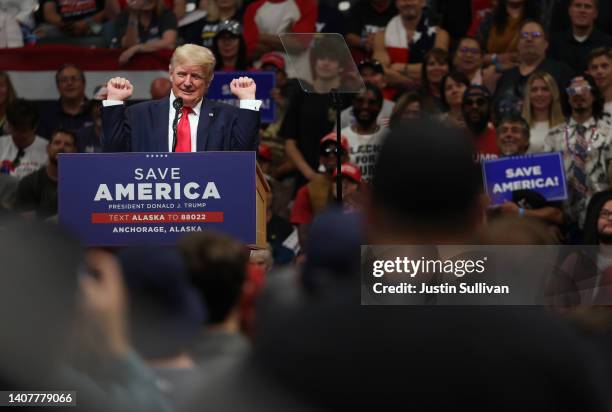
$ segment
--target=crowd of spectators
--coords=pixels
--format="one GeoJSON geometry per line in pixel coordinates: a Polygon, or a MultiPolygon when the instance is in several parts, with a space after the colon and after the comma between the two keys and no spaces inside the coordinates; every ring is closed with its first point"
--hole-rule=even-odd
{"type": "MultiPolygon", "coordinates": [[[[507,223],[527,243],[612,245],[612,89],[612,8],[603,0],[49,0],[32,1],[0,0],[0,48],[59,44],[118,49],[118,67],[129,65],[140,54],[171,50],[187,42],[209,47],[215,56],[217,72],[265,71],[274,73],[275,121],[262,124],[257,159],[272,189],[267,200],[267,250],[251,251],[228,237],[211,233],[187,237],[175,249],[154,248],[87,252],[82,265],[67,256],[81,249],[56,229],[29,221],[57,219],[58,154],[102,152],[101,108],[106,86],[97,84],[91,97],[86,96],[87,71],[69,61],[56,70],[57,101],[41,103],[21,98],[8,72],[0,71],[0,208],[5,215],[21,217],[20,222],[5,225],[14,242],[0,254],[18,246],[52,257],[45,247],[57,236],[63,260],[47,271],[74,271],[75,279],[58,283],[76,294],[62,302],[42,298],[31,307],[16,303],[26,321],[37,311],[78,335],[69,348],[50,348],[36,366],[49,371],[35,383],[66,383],[82,389],[84,405],[97,404],[101,410],[242,410],[291,410],[307,406],[316,409],[378,404],[366,396],[360,373],[385,377],[372,386],[373,394],[392,397],[402,388],[381,365],[395,362],[422,375],[407,380],[418,389],[415,405],[425,405],[424,393],[443,394],[425,386],[439,373],[457,378],[467,368],[472,379],[483,385],[502,378],[478,403],[467,393],[452,389],[457,404],[492,406],[505,385],[526,392],[525,400],[542,396],[541,410],[598,410],[612,399],[601,387],[612,384],[611,315],[607,307],[549,313],[534,310],[478,312],[470,310],[385,313],[398,322],[408,322],[417,332],[412,337],[394,329],[381,313],[357,313],[359,302],[352,290],[359,280],[359,244],[416,244],[466,243],[498,237],[507,223]],[[478,171],[485,160],[560,151],[567,182],[567,201],[549,201],[533,190],[517,190],[503,205],[489,206],[478,171]],[[351,54],[347,58],[337,43],[322,41],[310,51],[310,77],[304,78],[287,55],[279,34],[341,33],[351,54]],[[479,359],[477,352],[462,350],[465,361],[447,357],[428,366],[420,356],[442,352],[444,338],[470,348],[478,321],[485,339],[476,346],[499,370],[466,367],[479,359]],[[343,94],[339,124],[327,90],[345,86],[344,72],[354,63],[364,83],[359,93],[343,94]],[[341,158],[342,210],[327,211],[337,205],[337,158],[341,158]],[[503,345],[494,349],[484,343],[501,341],[506,330],[515,334],[503,345]],[[417,353],[415,365],[403,358],[402,347],[417,353]],[[593,352],[601,356],[603,368],[591,366],[593,352]],[[525,360],[524,344],[539,340],[525,360]],[[374,349],[376,339],[388,339],[378,354],[374,349]],[[439,333],[427,329],[433,321],[440,325],[439,333]],[[585,340],[593,350],[582,353],[585,340]],[[335,126],[342,130],[339,146],[335,126]]],[[[50,284],[32,263],[24,277],[0,280],[0,293],[9,303],[10,286],[18,283],[27,294],[35,281],[50,284]]],[[[602,275],[591,297],[601,298],[612,282],[610,257],[596,261],[602,275]]],[[[22,374],[14,374],[15,360],[0,355],[0,381],[19,387],[22,374]]],[[[161,100],[170,94],[170,82],[162,76],[151,82],[150,97],[161,100]]],[[[31,342],[23,356],[41,351],[42,343],[31,342]]],[[[566,307],[586,302],[573,296],[562,302],[566,307]]],[[[579,258],[565,263],[572,266],[587,265],[579,258]]],[[[445,405],[446,399],[435,398],[434,405],[445,405]]],[[[16,256],[6,264],[20,266],[16,256]]],[[[402,405],[397,399],[382,404],[402,405]]]]}

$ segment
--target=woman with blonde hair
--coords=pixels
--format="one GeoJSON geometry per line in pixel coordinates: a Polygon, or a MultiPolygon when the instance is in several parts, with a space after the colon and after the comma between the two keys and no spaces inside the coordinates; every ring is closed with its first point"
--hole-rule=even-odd
{"type": "Polygon", "coordinates": [[[8,133],[6,125],[6,110],[7,106],[11,103],[17,98],[16,93],[9,76],[6,72],[0,70],[0,136],[8,133]]]}
{"type": "Polygon", "coordinates": [[[565,121],[564,117],[562,113],[559,90],[555,81],[551,75],[545,72],[535,72],[528,78],[526,86],[522,112],[522,116],[528,123],[530,127],[530,141],[528,153],[539,153],[544,151],[544,140],[549,130],[565,121]]]}

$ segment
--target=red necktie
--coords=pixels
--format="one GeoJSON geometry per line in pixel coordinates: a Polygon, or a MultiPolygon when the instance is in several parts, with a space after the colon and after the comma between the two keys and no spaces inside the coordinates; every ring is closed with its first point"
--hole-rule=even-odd
{"type": "Polygon", "coordinates": [[[177,139],[176,152],[191,152],[191,133],[189,120],[188,116],[191,111],[190,107],[182,107],[182,115],[179,121],[177,131],[177,139]]]}

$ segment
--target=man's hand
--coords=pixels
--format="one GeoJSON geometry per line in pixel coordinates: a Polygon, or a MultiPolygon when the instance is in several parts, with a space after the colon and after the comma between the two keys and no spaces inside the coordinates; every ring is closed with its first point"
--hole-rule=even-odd
{"type": "Polygon", "coordinates": [[[134,55],[140,51],[141,44],[137,44],[123,51],[119,57],[119,64],[122,65],[126,64],[134,55]]]}
{"type": "Polygon", "coordinates": [[[233,95],[234,95],[240,100],[252,100],[256,99],[256,85],[253,79],[246,77],[241,77],[237,79],[233,79],[230,85],[230,89],[233,95]]]}
{"type": "Polygon", "coordinates": [[[133,91],[133,87],[127,79],[119,77],[114,77],[109,80],[107,84],[108,95],[107,98],[109,100],[117,100],[124,101],[128,99],[132,96],[133,91]]]}
{"type": "Polygon", "coordinates": [[[72,32],[77,36],[84,36],[88,34],[90,30],[89,26],[86,20],[80,20],[73,23],[72,28],[72,32]]]}
{"type": "Polygon", "coordinates": [[[505,213],[514,214],[519,214],[519,207],[516,203],[509,201],[507,201],[500,205],[500,210],[505,213]]]}

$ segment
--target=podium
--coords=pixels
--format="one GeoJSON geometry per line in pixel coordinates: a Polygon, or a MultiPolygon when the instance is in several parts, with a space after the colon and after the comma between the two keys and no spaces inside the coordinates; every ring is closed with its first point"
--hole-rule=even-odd
{"type": "Polygon", "coordinates": [[[255,159],[255,152],[198,152],[194,153],[138,153],[60,154],[58,158],[59,165],[58,188],[58,216],[60,226],[74,233],[86,246],[131,246],[147,244],[174,245],[183,235],[204,230],[212,230],[227,234],[253,248],[266,248],[266,208],[269,186],[255,159]]]}

